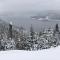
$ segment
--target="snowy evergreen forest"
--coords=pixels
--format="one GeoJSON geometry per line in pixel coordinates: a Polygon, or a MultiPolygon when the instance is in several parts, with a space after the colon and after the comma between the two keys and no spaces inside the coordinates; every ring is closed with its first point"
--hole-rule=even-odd
{"type": "Polygon", "coordinates": [[[53,29],[49,27],[50,28],[44,29],[43,30],[39,32],[35,32],[34,29],[33,25],[31,25],[30,30],[31,31],[28,31],[22,27],[18,28],[20,29],[16,28],[16,30],[13,25],[11,24],[12,23],[8,24],[8,27],[4,25],[1,26],[0,24],[0,51],[4,50],[2,51],[9,50],[30,50],[28,51],[37,50],[48,49],[52,47],[58,47],[56,46],[60,45],[60,33],[59,26],[60,25],[56,24],[53,29]]]}

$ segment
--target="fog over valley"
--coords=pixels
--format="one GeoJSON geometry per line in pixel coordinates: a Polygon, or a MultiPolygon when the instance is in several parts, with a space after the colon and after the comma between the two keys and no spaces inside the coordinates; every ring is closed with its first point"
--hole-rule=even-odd
{"type": "Polygon", "coordinates": [[[32,21],[31,16],[36,16],[40,15],[38,16],[42,15],[46,15],[47,12],[48,14],[48,12],[52,14],[54,16],[53,14],[54,14],[58,15],[56,14],[57,12],[60,17],[60,12],[59,14],[60,10],[59,12],[60,8],[60,0],[0,0],[0,19],[1,19],[8,22],[12,21],[14,25],[21,26],[23,26],[28,29],[30,27],[31,23],[37,31],[37,27],[38,29],[38,30],[42,28],[40,27],[45,27],[50,26],[50,28],[52,24],[53,26],[53,28],[56,23],[60,24],[59,21],[54,21],[52,22],[53,21],[48,22],[50,21],[41,21],[33,20],[32,21]],[[54,13],[51,12],[56,11],[54,13]],[[54,22],[54,23],[53,24],[53,22],[54,22]]]}

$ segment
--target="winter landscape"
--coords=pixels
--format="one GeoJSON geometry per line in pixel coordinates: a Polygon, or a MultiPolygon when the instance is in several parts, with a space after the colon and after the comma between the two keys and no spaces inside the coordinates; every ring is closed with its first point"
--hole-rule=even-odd
{"type": "Polygon", "coordinates": [[[60,56],[59,58],[60,54],[60,0],[0,0],[0,60],[60,60],[60,56]]]}
{"type": "Polygon", "coordinates": [[[48,49],[52,47],[56,47],[60,45],[60,29],[58,24],[55,25],[54,28],[49,27],[45,28],[44,27],[41,31],[40,29],[40,32],[35,32],[34,29],[33,25],[31,25],[30,30],[30,31],[27,30],[23,27],[22,26],[20,27],[13,25],[12,26],[12,22],[8,23],[4,22],[5,21],[0,20],[0,25],[1,23],[0,28],[0,48],[1,52],[3,49],[3,51],[10,50],[21,50],[34,51],[39,50],[48,49]]]}
{"type": "Polygon", "coordinates": [[[40,51],[23,51],[17,50],[19,51],[16,50],[12,50],[14,51],[10,50],[12,51],[3,51],[5,52],[1,51],[0,54],[0,59],[3,60],[41,60],[39,59],[44,60],[60,60],[60,46],[58,47],[45,50],[40,50],[42,51],[38,50],[40,51]]]}

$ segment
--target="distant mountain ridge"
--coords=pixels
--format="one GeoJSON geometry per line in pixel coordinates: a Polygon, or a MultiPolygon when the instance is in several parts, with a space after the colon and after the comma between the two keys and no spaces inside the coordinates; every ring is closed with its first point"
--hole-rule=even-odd
{"type": "Polygon", "coordinates": [[[42,18],[46,18],[48,15],[49,19],[58,20],[60,20],[60,12],[58,11],[51,10],[49,11],[43,11],[34,16],[30,17],[33,18],[37,19],[42,18]]]}

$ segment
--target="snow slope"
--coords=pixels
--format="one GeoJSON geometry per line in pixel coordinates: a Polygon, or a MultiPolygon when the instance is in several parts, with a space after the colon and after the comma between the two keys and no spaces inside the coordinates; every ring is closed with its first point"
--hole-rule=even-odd
{"type": "Polygon", "coordinates": [[[13,50],[9,51],[1,51],[0,54],[0,60],[60,60],[60,46],[58,47],[45,50],[33,51],[25,51],[15,50],[11,51],[13,50]]]}

